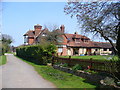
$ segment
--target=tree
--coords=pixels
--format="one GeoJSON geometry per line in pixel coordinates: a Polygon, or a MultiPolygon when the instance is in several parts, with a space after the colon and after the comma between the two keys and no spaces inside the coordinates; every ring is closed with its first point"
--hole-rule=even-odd
{"type": "Polygon", "coordinates": [[[78,20],[78,24],[81,24],[82,26],[83,31],[86,32],[91,32],[96,35],[97,34],[98,34],[106,40],[109,41],[113,48],[115,54],[118,54],[120,58],[120,46],[119,48],[120,44],[120,2],[115,2],[109,1],[111,2],[67,2],[69,3],[65,6],[64,11],[66,14],[70,14],[72,16],[70,17],[76,16],[77,20],[78,20]],[[116,47],[113,42],[113,40],[116,44],[116,47]]]}
{"type": "Polygon", "coordinates": [[[1,40],[0,38],[1,46],[2,54],[3,54],[10,51],[10,45],[13,41],[13,40],[11,36],[6,34],[4,34],[0,35],[1,40]]]}
{"type": "Polygon", "coordinates": [[[61,31],[61,29],[59,29],[56,25],[53,25],[53,26],[47,28],[47,26],[44,27],[47,28],[45,32],[42,33],[46,35],[41,35],[39,36],[39,40],[41,44],[51,44],[52,43],[52,44],[55,44],[55,45],[58,44],[59,42],[62,42],[63,40],[62,36],[64,33],[63,31],[61,31]],[[49,30],[48,30],[49,29],[49,30]]]}
{"type": "Polygon", "coordinates": [[[52,30],[54,31],[49,32],[46,37],[45,36],[46,41],[50,42],[54,44],[56,44],[63,41],[63,38],[59,36],[63,34],[62,32],[59,32],[59,30],[52,30]]]}

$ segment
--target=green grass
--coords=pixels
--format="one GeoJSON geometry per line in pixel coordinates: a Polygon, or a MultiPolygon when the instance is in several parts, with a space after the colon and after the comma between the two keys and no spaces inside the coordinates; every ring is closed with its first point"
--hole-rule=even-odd
{"type": "Polygon", "coordinates": [[[11,54],[15,55],[15,52],[8,52],[5,54],[11,54]]]}
{"type": "MultiPolygon", "coordinates": [[[[107,60],[108,61],[110,57],[114,58],[114,60],[118,60],[118,57],[116,56],[108,56],[110,55],[106,56],[96,55],[92,56],[71,56],[71,58],[82,59],[87,59],[85,60],[89,59],[88,60],[91,58],[94,60],[104,61],[107,60]]],[[[70,56],[61,56],[59,57],[67,58],[70,56]]]]}
{"type": "Polygon", "coordinates": [[[7,56],[3,55],[1,56],[0,57],[0,65],[2,65],[6,64],[7,60],[6,61],[6,57],[7,56]]]}
{"type": "Polygon", "coordinates": [[[99,85],[92,82],[90,82],[86,80],[85,79],[71,74],[67,73],[64,72],[53,68],[50,66],[37,65],[33,63],[27,61],[20,58],[18,58],[24,61],[33,66],[38,73],[39,74],[45,79],[50,81],[50,82],[54,83],[54,85],[58,88],[94,88],[94,89],[99,85]]]}

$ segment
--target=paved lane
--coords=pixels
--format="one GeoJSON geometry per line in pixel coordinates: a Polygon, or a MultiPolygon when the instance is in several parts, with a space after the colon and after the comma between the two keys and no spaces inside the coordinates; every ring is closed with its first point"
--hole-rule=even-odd
{"type": "Polygon", "coordinates": [[[0,66],[0,70],[1,71],[2,68],[2,73],[1,72],[0,73],[0,77],[1,75],[2,74],[2,77],[1,76],[0,79],[2,78],[2,84],[2,88],[55,88],[55,86],[50,82],[44,79],[39,75],[38,74],[34,69],[33,67],[22,61],[17,58],[13,55],[12,54],[8,54],[7,57],[7,64],[6,64],[2,66],[0,66]]]}

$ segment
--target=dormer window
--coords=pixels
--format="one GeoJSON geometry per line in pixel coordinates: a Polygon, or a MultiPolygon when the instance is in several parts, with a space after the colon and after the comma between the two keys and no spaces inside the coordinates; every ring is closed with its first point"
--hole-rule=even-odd
{"type": "Polygon", "coordinates": [[[84,40],[84,42],[88,42],[88,40],[84,40]]]}
{"type": "Polygon", "coordinates": [[[80,43],[80,39],[78,38],[76,38],[75,41],[76,43],[80,43]]]}
{"type": "Polygon", "coordinates": [[[88,42],[90,40],[86,39],[82,39],[84,38],[80,39],[84,42],[88,42]]]}

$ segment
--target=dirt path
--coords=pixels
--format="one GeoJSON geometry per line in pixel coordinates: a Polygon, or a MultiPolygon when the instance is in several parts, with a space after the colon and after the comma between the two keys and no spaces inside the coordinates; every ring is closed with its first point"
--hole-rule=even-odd
{"type": "MultiPolygon", "coordinates": [[[[2,87],[3,88],[55,88],[55,86],[51,83],[49,81],[45,80],[39,75],[38,74],[34,69],[33,67],[22,61],[17,58],[11,54],[8,54],[7,57],[7,64],[6,64],[2,66],[0,66],[0,70],[1,71],[2,69],[2,73],[0,72],[0,77],[1,76],[2,74],[2,76],[0,79],[1,80],[2,77],[2,87]]],[[[1,84],[0,86],[1,88],[1,84]]]]}

